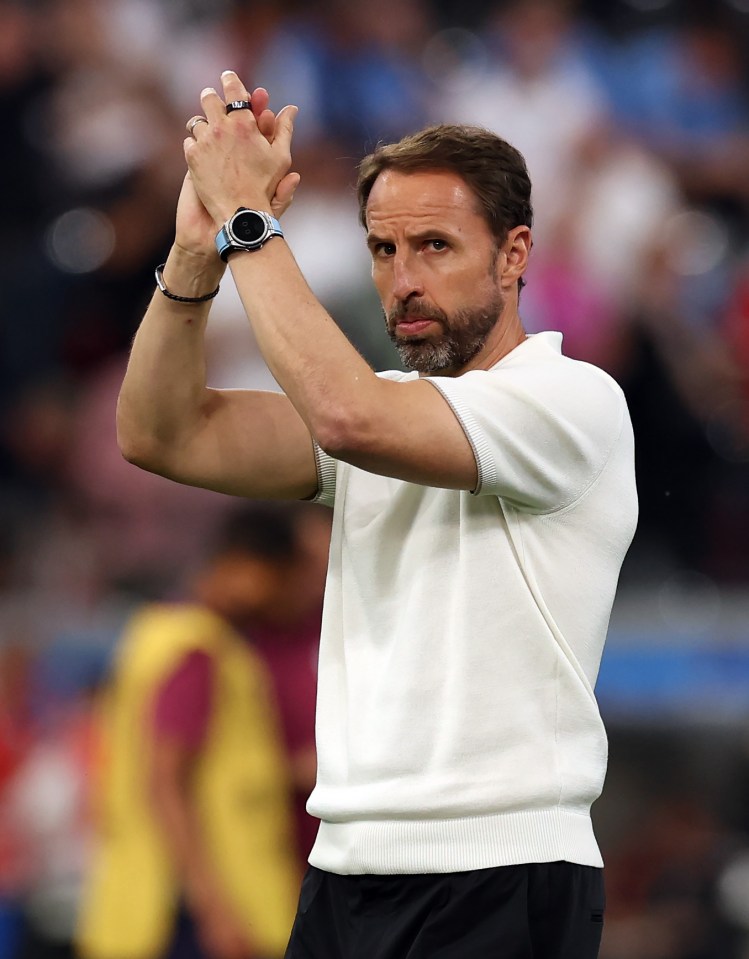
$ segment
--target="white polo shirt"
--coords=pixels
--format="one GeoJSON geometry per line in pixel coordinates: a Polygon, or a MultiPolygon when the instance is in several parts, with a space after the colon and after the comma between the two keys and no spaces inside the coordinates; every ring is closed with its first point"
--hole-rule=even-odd
{"type": "MultiPolygon", "coordinates": [[[[478,467],[478,486],[474,493],[422,486],[366,472],[319,452],[319,501],[335,507],[321,643],[317,719],[318,779],[307,808],[323,822],[309,862],[330,872],[388,874],[457,871],[520,863],[565,860],[586,865],[603,865],[590,821],[590,806],[600,793],[606,768],[607,741],[593,692],[620,568],[634,531],[637,513],[632,427],[621,388],[601,369],[562,356],[559,333],[542,333],[528,338],[489,370],[429,379],[454,410],[473,448],[478,467]]],[[[404,381],[419,375],[390,372],[386,377],[404,381]]]]}

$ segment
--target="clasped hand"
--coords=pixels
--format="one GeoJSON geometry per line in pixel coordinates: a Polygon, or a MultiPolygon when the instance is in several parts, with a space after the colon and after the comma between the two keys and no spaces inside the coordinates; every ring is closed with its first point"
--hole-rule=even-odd
{"type": "Polygon", "coordinates": [[[187,124],[191,135],[184,140],[184,151],[193,188],[217,231],[240,205],[269,211],[278,216],[288,207],[299,181],[298,174],[290,172],[293,124],[297,111],[295,106],[284,107],[276,117],[267,107],[269,94],[261,87],[250,96],[236,73],[227,71],[221,76],[224,99],[212,88],[205,88],[200,95],[205,118],[194,118],[187,124]],[[226,102],[252,99],[252,108],[226,112],[226,102]]]}

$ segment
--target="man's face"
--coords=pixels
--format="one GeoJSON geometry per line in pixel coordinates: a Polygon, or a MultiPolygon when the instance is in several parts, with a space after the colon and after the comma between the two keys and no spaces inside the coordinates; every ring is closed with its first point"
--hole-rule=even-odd
{"type": "Polygon", "coordinates": [[[383,306],[388,334],[395,344],[405,365],[422,373],[456,373],[482,350],[505,305],[497,268],[498,246],[480,210],[475,196],[459,175],[444,170],[407,173],[386,170],[376,179],[367,204],[368,244],[372,257],[372,275],[383,306]]]}

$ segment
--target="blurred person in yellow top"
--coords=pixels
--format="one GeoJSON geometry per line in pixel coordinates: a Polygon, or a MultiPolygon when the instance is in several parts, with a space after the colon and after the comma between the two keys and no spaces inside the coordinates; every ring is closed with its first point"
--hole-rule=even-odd
{"type": "Polygon", "coordinates": [[[270,678],[242,632],[253,625],[278,623],[295,614],[296,581],[304,579],[304,555],[295,514],[280,506],[256,504],[231,517],[215,551],[194,581],[193,602],[148,604],[135,613],[123,637],[103,711],[104,755],[99,798],[99,832],[79,918],[77,948],[84,959],[274,959],[283,955],[294,915],[300,880],[294,848],[289,800],[293,772],[284,755],[270,678]]]}

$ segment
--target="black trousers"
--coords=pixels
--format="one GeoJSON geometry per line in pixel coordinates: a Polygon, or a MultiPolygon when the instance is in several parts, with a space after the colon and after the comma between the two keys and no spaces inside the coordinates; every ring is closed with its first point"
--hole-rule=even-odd
{"type": "Polygon", "coordinates": [[[605,898],[601,869],[562,862],[501,867],[445,874],[383,876],[339,876],[310,867],[302,885],[299,906],[285,959],[597,959],[601,939],[605,898]]]}

